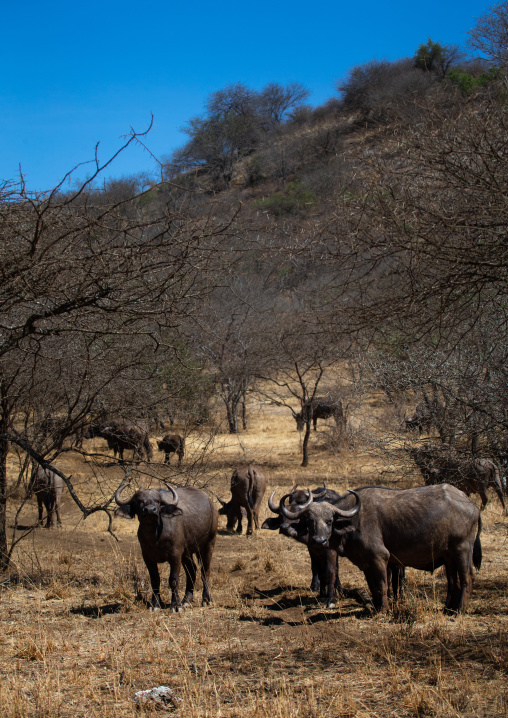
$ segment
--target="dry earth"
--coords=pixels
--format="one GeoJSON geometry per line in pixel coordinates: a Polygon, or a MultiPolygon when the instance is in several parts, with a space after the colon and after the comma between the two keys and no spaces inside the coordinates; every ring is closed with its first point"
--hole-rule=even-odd
{"type": "MultiPolygon", "coordinates": [[[[508,561],[507,520],[494,496],[483,516],[483,567],[477,576],[469,614],[452,619],[440,613],[444,596],[444,577],[409,570],[407,593],[396,613],[375,616],[353,600],[339,600],[337,609],[325,610],[309,590],[310,566],[305,548],[274,532],[260,531],[253,537],[226,535],[222,518],[212,569],[213,606],[172,614],[169,609],[154,613],[147,608],[148,579],[136,538],[136,522],[115,520],[118,543],[108,534],[105,516],[98,514],[84,521],[66,493],[62,529],[39,529],[19,546],[10,576],[1,583],[0,704],[3,718],[88,716],[105,718],[153,715],[294,718],[333,718],[341,716],[506,716],[508,712],[508,561]],[[136,707],[134,693],[162,684],[173,688],[175,705],[136,707]]],[[[422,482],[399,464],[395,440],[386,452],[367,452],[357,437],[357,449],[334,453],[329,447],[330,422],[321,422],[312,438],[310,467],[300,468],[300,438],[286,409],[253,406],[251,429],[237,438],[223,436],[216,442],[208,470],[209,487],[226,497],[232,467],[248,459],[264,466],[270,488],[327,484],[339,490],[372,483],[403,487],[422,482]]],[[[117,484],[122,473],[109,462],[86,463],[81,456],[69,452],[57,463],[83,491],[98,499],[99,482],[105,495],[117,484]]],[[[372,399],[367,415],[375,422],[367,427],[357,416],[356,429],[366,435],[398,426],[387,410],[372,399]]],[[[340,566],[344,586],[366,589],[363,575],[345,559],[340,566]]],[[[178,474],[154,462],[140,483],[157,485],[159,475],[174,481],[178,474]]],[[[21,523],[30,524],[37,513],[34,500],[23,511],[21,523]]],[[[186,463],[203,439],[190,437],[186,463]]],[[[168,600],[167,567],[163,567],[163,594],[168,600]]],[[[270,513],[265,503],[262,518],[270,513]]]]}

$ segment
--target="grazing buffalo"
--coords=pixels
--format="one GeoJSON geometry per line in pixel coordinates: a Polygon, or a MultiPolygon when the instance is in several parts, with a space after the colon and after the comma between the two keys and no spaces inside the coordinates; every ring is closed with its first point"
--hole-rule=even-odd
{"type": "Polygon", "coordinates": [[[449,448],[441,449],[429,443],[429,445],[407,449],[422,473],[426,485],[445,483],[452,484],[469,495],[475,493],[480,495],[482,502],[482,511],[488,503],[487,488],[493,488],[506,512],[506,509],[499,469],[497,465],[492,459],[483,458],[464,457],[449,448]]]}
{"type": "Polygon", "coordinates": [[[41,524],[43,520],[43,509],[46,508],[47,517],[46,528],[49,528],[55,525],[55,515],[56,513],[57,523],[61,525],[60,510],[61,499],[64,486],[64,481],[59,475],[49,469],[38,466],[33,467],[29,484],[29,495],[35,493],[38,504],[38,520],[41,524]]]}
{"type": "Polygon", "coordinates": [[[324,397],[317,397],[310,401],[306,402],[299,413],[294,413],[294,417],[296,422],[298,431],[302,431],[305,425],[309,420],[313,422],[314,431],[317,431],[317,419],[327,419],[331,417],[335,419],[337,426],[345,425],[345,417],[342,402],[339,400],[334,400],[324,397]]]}
{"type": "Polygon", "coordinates": [[[218,514],[227,516],[227,530],[233,532],[238,521],[236,532],[242,534],[242,507],[245,511],[247,516],[247,535],[251,535],[253,531],[253,522],[256,529],[259,529],[259,511],[266,488],[266,481],[262,470],[258,465],[249,464],[235,469],[231,478],[231,499],[227,503],[219,499],[222,505],[218,514]]]}
{"type": "Polygon", "coordinates": [[[406,566],[430,572],[444,564],[448,581],[448,590],[445,606],[445,613],[464,612],[472,589],[472,565],[479,569],[481,564],[481,546],[480,539],[481,523],[479,510],[467,496],[454,486],[445,484],[400,490],[377,487],[365,487],[350,492],[332,503],[315,501],[312,493],[308,490],[305,504],[289,508],[281,499],[281,512],[291,522],[282,532],[309,546],[317,545],[331,548],[350,560],[364,572],[376,610],[388,610],[388,583],[391,575],[406,566]]]}
{"type": "MultiPolygon", "coordinates": [[[[307,545],[311,562],[312,577],[310,590],[320,592],[320,598],[325,601],[328,608],[333,608],[335,604],[335,594],[344,595],[344,590],[340,582],[338,567],[338,555],[336,550],[317,545],[307,545]]],[[[281,513],[281,506],[273,503],[274,490],[268,500],[269,509],[278,516],[267,518],[262,525],[263,529],[284,531],[292,522],[281,513]]],[[[307,502],[309,492],[295,488],[283,498],[281,504],[288,498],[290,507],[297,507],[307,502]]],[[[315,502],[334,500],[340,498],[340,494],[324,486],[311,490],[315,502]]]]}
{"type": "Polygon", "coordinates": [[[165,458],[164,463],[170,465],[170,454],[175,453],[178,457],[178,466],[180,466],[184,455],[184,451],[185,439],[181,436],[177,434],[169,434],[164,436],[161,440],[157,442],[158,450],[165,453],[165,458]]]}
{"type": "Polygon", "coordinates": [[[170,566],[169,585],[172,591],[171,610],[180,612],[183,606],[192,605],[197,568],[194,555],[201,561],[201,573],[203,586],[202,599],[203,606],[210,604],[209,579],[211,560],[216,538],[218,521],[217,510],[205,492],[193,487],[186,487],[176,490],[168,486],[168,490],[140,489],[127,501],[122,501],[121,496],[126,484],[122,484],[114,495],[118,505],[115,515],[131,519],[137,516],[139,521],[138,536],[143,558],[149,573],[152,590],[152,604],[156,609],[161,608],[159,563],[169,562],[170,566]],[[182,602],[179,595],[179,578],[182,564],[186,575],[186,591],[182,602]]]}
{"type": "Polygon", "coordinates": [[[122,464],[124,459],[124,450],[133,450],[133,461],[142,459],[143,450],[149,462],[152,458],[152,447],[149,440],[147,431],[133,424],[120,420],[110,420],[112,421],[95,424],[93,423],[89,425],[83,437],[87,439],[98,437],[104,438],[108,444],[108,448],[113,450],[115,458],[118,452],[122,464]]]}

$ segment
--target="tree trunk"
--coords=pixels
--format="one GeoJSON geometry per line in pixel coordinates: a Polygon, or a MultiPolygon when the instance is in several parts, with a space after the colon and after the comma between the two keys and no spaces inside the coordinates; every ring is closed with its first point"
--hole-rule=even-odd
{"type": "Polygon", "coordinates": [[[242,427],[245,432],[247,429],[246,405],[245,394],[242,397],[242,427]]]}
{"type": "MultiPolygon", "coordinates": [[[[304,467],[308,466],[308,445],[311,432],[311,418],[309,417],[305,423],[305,433],[303,441],[302,450],[302,462],[301,466],[304,467]]],[[[311,412],[308,413],[311,414],[311,412]]]]}
{"type": "Polygon", "coordinates": [[[237,402],[233,401],[228,401],[230,402],[226,402],[226,406],[228,425],[229,433],[234,434],[238,433],[237,407],[237,402]]]}
{"type": "MultiPolygon", "coordinates": [[[[9,444],[8,441],[0,439],[0,571],[5,571],[8,567],[9,563],[9,559],[7,543],[7,535],[6,531],[7,527],[6,517],[7,501],[7,456],[9,444]]],[[[0,433],[4,433],[5,429],[4,422],[0,422],[0,433]]]]}

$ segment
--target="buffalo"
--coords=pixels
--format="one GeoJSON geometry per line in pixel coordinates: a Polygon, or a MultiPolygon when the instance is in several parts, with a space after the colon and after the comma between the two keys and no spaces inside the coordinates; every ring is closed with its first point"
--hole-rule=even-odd
{"type": "Polygon", "coordinates": [[[152,448],[148,436],[148,432],[144,429],[135,425],[122,420],[112,420],[108,422],[94,423],[89,425],[83,437],[89,439],[96,437],[100,437],[106,440],[109,448],[113,450],[116,459],[117,452],[123,464],[124,458],[124,450],[133,450],[133,462],[137,459],[141,459],[144,451],[149,462],[152,458],[152,448]]]}
{"type": "MultiPolygon", "coordinates": [[[[310,591],[320,591],[320,598],[326,601],[327,608],[333,608],[335,604],[335,592],[343,596],[345,592],[340,582],[338,567],[338,555],[336,550],[317,545],[307,545],[311,562],[312,577],[310,591]]],[[[262,529],[277,530],[284,533],[287,526],[293,523],[281,513],[281,505],[288,498],[290,507],[297,507],[307,502],[308,492],[295,488],[283,497],[279,506],[273,502],[274,490],[268,500],[269,509],[278,516],[267,518],[262,525],[262,529]]],[[[324,486],[312,490],[314,501],[328,501],[340,498],[340,494],[324,486]]]]}
{"type": "Polygon", "coordinates": [[[157,442],[158,450],[165,453],[165,458],[164,463],[170,465],[170,454],[175,453],[178,457],[178,466],[180,466],[184,455],[184,451],[185,439],[181,436],[177,434],[169,434],[164,436],[161,440],[157,442]]]}
{"type": "Polygon", "coordinates": [[[43,520],[43,509],[46,508],[47,515],[46,528],[49,528],[55,525],[55,513],[56,515],[57,523],[61,525],[60,510],[61,501],[64,485],[63,479],[57,474],[51,470],[40,466],[34,466],[32,470],[29,486],[29,495],[35,493],[38,504],[38,520],[41,524],[43,520]]]}
{"type": "Polygon", "coordinates": [[[481,523],[479,510],[465,494],[454,486],[445,484],[400,490],[381,487],[365,487],[352,491],[332,502],[315,502],[312,492],[307,491],[307,502],[297,507],[289,507],[281,500],[281,512],[290,522],[282,532],[309,546],[325,546],[337,551],[338,555],[346,557],[364,572],[371,594],[374,608],[380,611],[388,610],[388,583],[390,576],[407,566],[430,572],[441,566],[445,566],[448,583],[445,613],[465,612],[472,587],[472,566],[479,570],[481,563],[481,523]]]}
{"type": "Polygon", "coordinates": [[[247,535],[251,535],[253,531],[253,522],[256,529],[259,529],[259,511],[266,488],[266,481],[262,470],[258,465],[248,464],[234,470],[231,479],[231,498],[227,503],[219,499],[221,506],[218,514],[227,516],[227,530],[233,532],[238,521],[236,532],[242,534],[242,507],[245,511],[247,516],[247,535]]]}
{"type": "Polygon", "coordinates": [[[405,425],[406,431],[418,430],[420,435],[424,429],[428,431],[432,426],[439,426],[443,423],[444,417],[444,408],[439,404],[435,402],[431,403],[421,403],[417,405],[412,415],[405,418],[405,425]]]}
{"type": "Polygon", "coordinates": [[[420,469],[426,485],[445,483],[452,484],[468,495],[475,493],[481,495],[482,511],[488,503],[487,488],[493,488],[506,512],[506,509],[499,469],[495,461],[487,458],[464,457],[449,448],[441,449],[431,444],[419,447],[406,449],[420,469]]]}
{"type": "Polygon", "coordinates": [[[120,499],[125,486],[123,482],[115,494],[115,500],[118,505],[114,515],[131,519],[137,516],[139,521],[138,536],[143,558],[149,573],[152,591],[152,606],[156,609],[161,608],[159,563],[169,562],[170,566],[169,585],[172,591],[171,610],[180,612],[183,607],[192,605],[197,570],[194,555],[200,560],[203,587],[202,596],[202,604],[207,605],[211,603],[209,587],[210,566],[217,533],[218,519],[217,510],[205,492],[197,488],[187,487],[175,489],[168,485],[168,489],[139,489],[127,502],[120,499]],[[182,564],[186,575],[186,587],[183,603],[179,594],[179,578],[182,564]]]}
{"type": "Polygon", "coordinates": [[[345,424],[345,417],[342,402],[339,400],[334,400],[324,397],[317,397],[312,400],[304,403],[300,412],[296,413],[293,412],[298,431],[302,431],[305,425],[309,420],[313,422],[314,431],[317,431],[317,419],[326,419],[333,417],[338,427],[345,424]]]}

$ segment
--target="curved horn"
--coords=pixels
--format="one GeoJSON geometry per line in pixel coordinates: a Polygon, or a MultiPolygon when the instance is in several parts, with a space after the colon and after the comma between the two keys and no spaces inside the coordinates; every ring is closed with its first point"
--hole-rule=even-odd
{"type": "Polygon", "coordinates": [[[340,509],[334,505],[333,506],[334,513],[343,518],[350,518],[357,514],[360,509],[361,505],[361,500],[359,495],[353,490],[349,490],[349,493],[353,494],[356,498],[357,502],[353,509],[347,510],[340,509]]]}
{"type": "Polygon", "coordinates": [[[114,495],[114,498],[117,504],[120,506],[130,503],[130,499],[129,501],[121,501],[121,494],[128,484],[126,483],[128,482],[122,482],[118,489],[116,491],[114,495]]]}
{"type": "Polygon", "coordinates": [[[306,503],[299,505],[297,509],[293,510],[288,509],[284,504],[284,501],[292,494],[287,494],[282,497],[280,501],[280,510],[285,517],[291,520],[298,519],[313,502],[313,496],[309,489],[307,489],[307,494],[309,498],[306,503]]]}
{"type": "Polygon", "coordinates": [[[228,503],[224,501],[216,494],[214,494],[217,500],[218,500],[222,507],[226,506],[226,503],[228,503]]]}
{"type": "Polygon", "coordinates": [[[161,498],[162,503],[166,505],[170,505],[175,506],[178,504],[179,498],[177,493],[175,489],[173,489],[170,485],[165,482],[164,482],[166,486],[168,491],[169,491],[173,494],[174,500],[171,501],[166,499],[162,493],[166,490],[159,491],[161,498]]]}
{"type": "Polygon", "coordinates": [[[280,507],[278,506],[273,502],[273,498],[276,492],[276,488],[270,496],[268,500],[268,506],[273,513],[280,515],[280,507]]]}
{"type": "Polygon", "coordinates": [[[319,487],[313,490],[312,494],[316,497],[323,495],[327,490],[326,484],[324,487],[319,487]]]}

